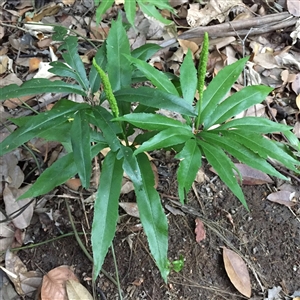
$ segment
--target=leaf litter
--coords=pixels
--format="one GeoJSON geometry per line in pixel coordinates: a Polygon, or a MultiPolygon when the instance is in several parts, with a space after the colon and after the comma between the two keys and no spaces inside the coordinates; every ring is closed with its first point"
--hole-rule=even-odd
{"type": "MultiPolygon", "coordinates": [[[[211,46],[209,58],[209,76],[213,77],[220,69],[234,61],[236,56],[244,53],[253,55],[252,64],[248,65],[246,80],[247,84],[258,82],[275,87],[274,96],[266,104],[254,106],[246,111],[246,115],[263,117],[272,119],[273,117],[294,126],[294,132],[300,136],[299,123],[296,118],[299,110],[299,90],[298,86],[299,64],[299,55],[291,46],[291,41],[296,48],[299,37],[298,29],[296,25],[290,36],[284,34],[280,35],[281,41],[275,40],[273,36],[266,36],[255,35],[248,38],[248,45],[235,36],[231,36],[221,39],[211,46]]],[[[32,21],[41,23],[37,26],[31,27],[24,27],[28,33],[13,34],[7,42],[3,44],[1,66],[2,75],[0,84],[3,86],[12,83],[21,84],[33,76],[37,76],[37,66],[47,66],[51,51],[47,40],[51,40],[52,26],[45,26],[47,19],[65,26],[76,26],[76,31],[91,39],[104,39],[110,30],[106,23],[96,26],[94,19],[90,16],[86,17],[85,22],[94,25],[89,33],[84,29],[81,23],[76,21],[75,16],[71,16],[65,11],[70,9],[59,4],[50,3],[49,7],[42,5],[39,12],[33,14],[32,21]],[[29,58],[22,61],[15,59],[18,52],[38,58],[36,62],[30,61],[29,58]],[[22,68],[22,72],[14,73],[14,64],[22,68]],[[46,42],[45,46],[41,45],[42,40],[46,42]]],[[[247,7],[240,1],[228,1],[221,4],[225,6],[197,3],[188,5],[186,1],[171,1],[172,6],[182,13],[174,17],[175,21],[187,25],[197,24],[208,25],[214,29],[213,22],[218,22],[222,24],[229,21],[233,13],[233,21],[255,19],[254,14],[262,16],[274,8],[267,3],[255,8],[255,6],[247,7]],[[250,14],[244,14],[250,10],[250,14]]],[[[134,49],[151,39],[155,42],[162,37],[167,41],[182,33],[180,29],[174,35],[171,30],[148,18],[140,10],[136,18],[138,30],[129,34],[134,49]]],[[[193,40],[179,38],[176,53],[165,49],[151,61],[157,61],[156,66],[166,65],[177,74],[181,63],[188,49],[192,51],[196,63],[202,42],[201,37],[193,40]]],[[[18,164],[18,160],[11,156],[3,167],[5,171],[5,178],[10,178],[9,183],[2,192],[6,207],[13,205],[14,209],[5,212],[9,214],[16,211],[23,206],[15,200],[21,191],[19,190],[24,180],[24,175],[18,164]]],[[[0,223],[3,250],[10,246],[15,238],[16,228],[27,228],[33,215],[33,204],[17,218],[13,220],[13,224],[8,221],[0,223]]],[[[19,17],[23,16],[24,12],[32,10],[26,1],[21,1],[20,5],[13,9],[5,7],[2,13],[4,21],[15,23],[19,17]]],[[[248,170],[242,170],[243,183],[258,184],[271,183],[270,179],[244,167],[248,170]]],[[[18,99],[12,99],[5,104],[5,113],[14,113],[12,109],[19,107],[21,103],[18,99]]],[[[292,15],[299,16],[299,7],[295,6],[293,1],[287,1],[287,8],[292,15]]],[[[4,23],[0,23],[0,36],[6,36],[10,29],[4,23]]],[[[79,12],[86,10],[88,0],[76,5],[79,12]]],[[[115,7],[106,13],[104,19],[116,16],[116,11],[115,7]]],[[[228,251],[225,260],[235,268],[235,259],[228,258],[228,251]]],[[[22,99],[32,105],[32,96],[22,99]]],[[[238,274],[231,275],[231,281],[237,281],[238,274]]],[[[66,5],[73,5],[74,1],[61,1],[66,5]]],[[[130,193],[132,186],[124,190],[124,194],[130,193]]],[[[240,77],[239,84],[245,84],[244,79],[240,77]]],[[[89,50],[83,45],[82,54],[89,50]]],[[[1,219],[5,221],[5,216],[1,214],[1,219]]],[[[287,196],[287,191],[282,192],[287,196]]],[[[287,198],[291,197],[291,192],[287,198]]],[[[20,289],[20,283],[17,284],[20,289]]]]}

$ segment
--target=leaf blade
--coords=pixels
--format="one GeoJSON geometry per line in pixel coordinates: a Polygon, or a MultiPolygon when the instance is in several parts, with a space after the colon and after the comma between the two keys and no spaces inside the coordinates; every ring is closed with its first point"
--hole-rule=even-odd
{"type": "Polygon", "coordinates": [[[36,95],[40,93],[46,93],[50,92],[61,93],[73,93],[81,95],[86,97],[86,93],[81,86],[77,85],[72,85],[64,82],[60,80],[52,81],[42,78],[38,78],[36,79],[32,79],[24,83],[20,86],[13,84],[1,88],[0,100],[4,100],[12,98],[17,98],[30,95],[36,95]],[[38,91],[37,89],[38,86],[38,91]]]}
{"type": "Polygon", "coordinates": [[[190,127],[187,125],[177,120],[169,118],[165,116],[156,114],[144,113],[131,113],[115,119],[113,120],[120,121],[125,121],[130,123],[137,127],[144,129],[151,130],[162,130],[167,129],[172,127],[185,128],[189,129],[190,127]]]}
{"type": "Polygon", "coordinates": [[[166,74],[156,69],[150,65],[146,62],[135,58],[130,56],[126,56],[128,60],[129,61],[135,65],[139,70],[143,72],[146,77],[152,82],[152,84],[162,91],[178,96],[178,92],[177,90],[166,74]]]}
{"type": "Polygon", "coordinates": [[[168,243],[168,223],[161,204],[159,195],[154,187],[154,179],[153,172],[147,157],[143,154],[139,154],[136,158],[133,154],[130,148],[122,146],[121,152],[122,151],[124,158],[123,168],[134,184],[141,221],[148,239],[150,249],[163,278],[166,282],[169,271],[167,257],[168,243]]]}
{"type": "Polygon", "coordinates": [[[91,171],[91,153],[90,132],[90,128],[89,124],[85,110],[80,110],[75,114],[73,123],[71,129],[71,140],[74,158],[75,163],[79,177],[84,188],[88,188],[90,183],[91,171]]]}
{"type": "Polygon", "coordinates": [[[146,106],[157,108],[162,108],[182,114],[190,116],[195,116],[195,110],[193,106],[188,103],[178,96],[169,94],[165,92],[155,89],[147,87],[142,87],[135,89],[129,88],[125,89],[121,89],[120,91],[115,92],[115,96],[118,101],[131,102],[138,102],[146,106]]]}
{"type": "Polygon", "coordinates": [[[101,176],[100,177],[100,182],[96,197],[94,209],[94,216],[92,228],[92,244],[94,263],[93,280],[95,280],[101,269],[105,257],[108,251],[108,249],[115,235],[116,226],[118,217],[118,205],[123,175],[122,165],[123,161],[122,159],[118,160],[115,152],[110,151],[104,159],[101,176]]]}
{"type": "Polygon", "coordinates": [[[145,151],[149,151],[158,149],[165,148],[175,145],[179,145],[194,137],[191,131],[191,130],[184,128],[171,128],[163,130],[150,139],[142,144],[134,153],[137,154],[145,151]]]}
{"type": "Polygon", "coordinates": [[[204,120],[204,129],[208,128],[215,124],[219,124],[224,122],[230,118],[236,116],[236,115],[254,105],[262,102],[273,89],[265,86],[248,86],[235,93],[226,99],[218,105],[213,114],[209,117],[204,120]]]}
{"type": "Polygon", "coordinates": [[[234,165],[228,157],[221,148],[214,146],[209,143],[205,142],[202,140],[197,140],[202,149],[206,158],[208,161],[218,174],[221,180],[226,184],[236,197],[237,197],[247,210],[249,210],[245,199],[242,190],[238,184],[237,180],[233,171],[234,165]]]}
{"type": "Polygon", "coordinates": [[[107,71],[108,75],[111,85],[113,91],[119,90],[123,87],[128,87],[131,83],[131,76],[132,70],[131,66],[129,62],[125,57],[126,55],[130,56],[130,47],[126,32],[122,25],[122,21],[120,15],[116,21],[112,21],[112,25],[108,36],[106,40],[107,66],[107,71]]]}
{"type": "Polygon", "coordinates": [[[203,94],[202,108],[200,124],[204,123],[204,118],[206,119],[212,115],[214,111],[218,104],[223,100],[227,93],[238,77],[241,73],[245,65],[249,58],[246,57],[234,63],[223,68],[211,82],[206,89],[203,94]]]}
{"type": "Polygon", "coordinates": [[[179,167],[177,172],[178,190],[180,202],[183,204],[184,203],[185,193],[189,191],[195,179],[197,172],[201,166],[202,161],[201,160],[201,152],[197,143],[194,139],[189,139],[185,144],[181,152],[179,152],[174,158],[182,159],[179,164],[179,167]]]}
{"type": "Polygon", "coordinates": [[[180,69],[180,84],[183,96],[183,97],[188,103],[192,104],[193,102],[197,87],[197,71],[194,65],[192,54],[190,50],[189,49],[184,59],[180,69]]]}

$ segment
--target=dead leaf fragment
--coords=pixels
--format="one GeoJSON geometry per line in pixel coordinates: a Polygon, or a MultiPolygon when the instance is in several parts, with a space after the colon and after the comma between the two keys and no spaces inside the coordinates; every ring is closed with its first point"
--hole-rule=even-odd
{"type": "Polygon", "coordinates": [[[120,202],[119,205],[125,210],[128,215],[138,218],[140,217],[139,214],[137,203],[131,202],[120,202]]]}
{"type": "Polygon", "coordinates": [[[296,203],[296,201],[293,201],[295,194],[295,192],[285,191],[279,191],[277,192],[271,193],[271,194],[267,196],[267,200],[277,203],[282,204],[289,207],[294,206],[296,203]]]}
{"type": "Polygon", "coordinates": [[[204,225],[202,221],[198,218],[195,219],[195,223],[196,227],[195,228],[196,240],[198,243],[205,239],[206,237],[206,233],[204,225]]]}
{"type": "Polygon", "coordinates": [[[237,290],[243,295],[250,298],[251,294],[251,284],[248,270],[246,265],[242,258],[237,254],[231,250],[226,248],[227,247],[223,247],[223,259],[225,267],[226,272],[230,280],[237,290]]]}
{"type": "Polygon", "coordinates": [[[62,265],[48,272],[43,278],[43,280],[41,290],[41,300],[68,300],[68,298],[66,290],[66,282],[69,280],[73,280],[78,281],[78,280],[70,266],[62,265]]]}
{"type": "Polygon", "coordinates": [[[287,0],[287,8],[289,13],[297,17],[299,17],[300,15],[300,7],[299,0],[287,0]]]}
{"type": "Polygon", "coordinates": [[[235,166],[239,171],[242,177],[242,184],[245,185],[261,185],[267,183],[273,183],[273,180],[266,174],[261,171],[255,169],[244,164],[240,164],[236,163],[235,166]]]}
{"type": "Polygon", "coordinates": [[[69,300],[83,300],[81,299],[89,300],[93,300],[93,298],[86,288],[81,284],[77,281],[73,280],[67,280],[66,284],[66,288],[68,297],[69,300]]]}

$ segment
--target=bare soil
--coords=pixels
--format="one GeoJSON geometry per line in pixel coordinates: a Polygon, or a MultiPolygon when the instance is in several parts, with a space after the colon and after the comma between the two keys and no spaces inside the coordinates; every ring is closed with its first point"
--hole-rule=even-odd
{"type": "MultiPolygon", "coordinates": [[[[250,209],[249,213],[216,176],[205,167],[206,181],[196,185],[195,191],[189,193],[186,206],[181,209],[182,215],[175,215],[166,210],[169,222],[169,260],[176,260],[182,254],[184,258],[184,268],[178,273],[171,271],[167,285],[162,279],[149,251],[146,238],[138,219],[129,216],[120,208],[120,218],[115,239],[113,243],[116,257],[119,276],[124,299],[173,299],[239,299],[244,298],[233,286],[226,273],[222,257],[222,247],[224,246],[235,251],[244,259],[248,266],[252,285],[252,299],[265,299],[268,295],[268,289],[277,286],[282,288],[282,297],[291,295],[300,288],[300,222],[292,212],[299,215],[299,204],[290,209],[284,206],[270,202],[266,198],[273,186],[248,186],[242,187],[250,209]],[[198,244],[195,240],[195,217],[200,217],[206,227],[206,239],[198,244]],[[195,195],[196,190],[199,200],[195,195]],[[128,246],[131,240],[132,246],[128,246]]],[[[91,291],[92,264],[84,254],[73,236],[69,236],[31,249],[21,250],[18,254],[29,270],[41,269],[44,273],[60,265],[72,265],[80,281],[91,291]]],[[[27,230],[36,243],[48,240],[63,233],[72,232],[64,200],[60,197],[54,197],[47,205],[60,216],[58,220],[59,226],[40,217],[33,218],[32,224],[27,230]]],[[[164,153],[157,153],[156,164],[158,168],[159,178],[158,190],[161,194],[164,207],[168,205],[178,209],[176,174],[177,162],[164,153]]],[[[91,253],[90,238],[90,228],[93,216],[93,209],[91,205],[82,206],[80,196],[62,188],[59,193],[72,195],[75,199],[68,199],[78,232],[85,232],[81,239],[91,253]]],[[[117,287],[102,273],[96,282],[96,299],[119,299],[117,287]]],[[[109,251],[103,267],[111,276],[116,277],[115,266],[111,251],[109,251]]],[[[122,197],[122,201],[134,201],[134,192],[122,197]]]]}

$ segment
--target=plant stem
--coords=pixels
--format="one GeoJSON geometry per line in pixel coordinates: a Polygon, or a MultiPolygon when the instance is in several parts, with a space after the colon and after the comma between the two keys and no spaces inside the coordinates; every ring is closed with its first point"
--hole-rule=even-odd
{"type": "MultiPolygon", "coordinates": [[[[45,244],[67,237],[72,236],[76,233],[72,232],[70,232],[48,240],[39,243],[33,244],[32,244],[25,246],[12,248],[9,250],[14,251],[16,251],[28,249],[34,248],[42,245],[45,244]]],[[[77,233],[80,235],[83,235],[83,233],[81,232],[77,233]]],[[[6,253],[5,252],[5,251],[1,251],[0,254],[6,253]]]]}
{"type": "Polygon", "coordinates": [[[198,68],[198,87],[197,87],[199,95],[198,110],[198,114],[196,119],[196,123],[195,130],[198,131],[200,125],[201,119],[202,105],[203,99],[203,95],[207,66],[209,45],[209,41],[207,32],[205,32],[203,40],[202,49],[200,56],[198,68]]]}
{"type": "Polygon", "coordinates": [[[116,258],[114,249],[113,244],[112,242],[111,244],[111,248],[114,262],[116,275],[116,279],[118,288],[119,296],[120,296],[120,300],[123,300],[121,286],[120,288],[120,283],[118,270],[116,258]]]}
{"type": "MultiPolygon", "coordinates": [[[[94,263],[93,260],[92,256],[89,253],[86,248],[83,244],[80,238],[74,223],[73,219],[68,202],[65,198],[65,201],[69,218],[71,225],[72,229],[73,229],[76,240],[80,247],[87,257],[92,263],[94,263]]],[[[111,276],[102,268],[101,271],[113,284],[119,288],[118,282],[111,276]]]]}

